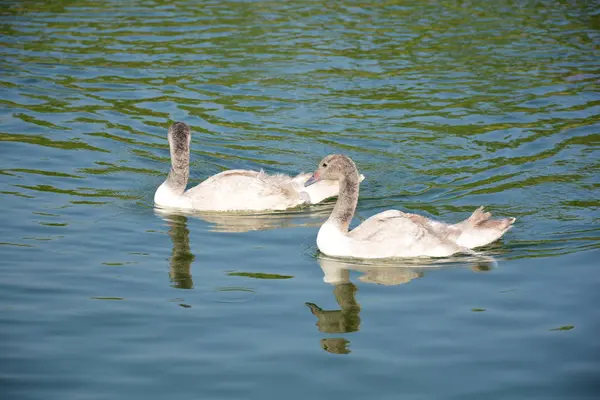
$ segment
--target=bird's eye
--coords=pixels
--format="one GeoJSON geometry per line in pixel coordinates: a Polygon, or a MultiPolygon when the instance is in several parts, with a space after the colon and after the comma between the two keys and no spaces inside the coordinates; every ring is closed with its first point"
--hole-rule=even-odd
{"type": "Polygon", "coordinates": [[[322,166],[323,167],[327,167],[328,164],[327,163],[323,163],[322,166]]]}

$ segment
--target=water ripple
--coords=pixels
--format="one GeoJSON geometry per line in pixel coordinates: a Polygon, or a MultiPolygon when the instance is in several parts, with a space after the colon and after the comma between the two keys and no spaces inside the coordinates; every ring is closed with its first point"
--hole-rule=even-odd
{"type": "MultiPolygon", "coordinates": [[[[414,397],[431,390],[431,370],[443,395],[464,399],[466,393],[505,393],[506,379],[553,397],[552,385],[582,367],[574,357],[561,364],[548,348],[594,353],[598,346],[568,343],[570,337],[597,336],[589,331],[593,319],[575,299],[583,293],[595,293],[594,275],[548,268],[527,282],[514,266],[563,263],[577,272],[577,260],[594,260],[600,246],[599,215],[600,164],[599,23],[596,3],[586,1],[406,2],[229,1],[62,1],[3,1],[0,10],[0,195],[3,203],[0,249],[8,262],[2,271],[2,328],[18,346],[1,348],[5,364],[12,366],[8,396],[19,397],[28,386],[41,397],[89,397],[89,393],[120,393],[127,384],[169,397],[177,374],[204,373],[207,397],[228,387],[232,398],[256,387],[262,367],[285,388],[280,397],[290,396],[286,379],[298,376],[298,360],[313,382],[351,382],[315,392],[311,385],[298,389],[299,398],[373,395],[352,382],[366,382],[382,391],[399,383],[414,397]],[[282,213],[236,217],[207,214],[157,218],[152,207],[152,193],[169,170],[167,127],[178,119],[192,127],[192,183],[228,168],[251,168],[291,174],[309,170],[327,153],[344,152],[354,158],[365,177],[355,223],[385,208],[397,208],[451,221],[462,220],[483,203],[496,215],[516,215],[518,224],[500,242],[481,250],[499,259],[493,287],[479,273],[404,270],[377,272],[355,265],[342,270],[362,273],[360,281],[388,286],[363,285],[365,306],[328,310],[312,307],[321,329],[351,336],[311,338],[313,331],[303,330],[302,304],[318,293],[311,282],[322,284],[322,275],[303,264],[315,265],[314,234],[332,208],[332,202],[282,213]],[[353,367],[311,354],[309,340],[319,352],[350,354],[369,368],[360,377],[353,367]],[[478,355],[494,361],[488,342],[513,357],[510,364],[474,362],[478,355]],[[50,376],[32,361],[41,358],[64,370],[50,376]],[[556,284],[545,292],[526,288],[538,279],[556,284]],[[486,296],[518,285],[520,289],[495,302],[486,296]],[[263,367],[287,357],[293,361],[280,368],[263,367]],[[155,374],[152,365],[170,365],[167,375],[155,374]],[[548,339],[550,328],[575,326],[548,339]],[[290,343],[274,334],[289,326],[290,343]],[[409,375],[389,378],[387,372],[400,368],[409,375]],[[522,347],[509,348],[520,336],[522,347]]],[[[348,280],[333,296],[354,296],[357,287],[348,280]]]]}

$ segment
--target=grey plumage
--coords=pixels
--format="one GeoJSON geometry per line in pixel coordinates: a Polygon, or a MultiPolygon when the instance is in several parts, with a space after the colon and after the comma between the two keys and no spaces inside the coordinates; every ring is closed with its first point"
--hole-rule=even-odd
{"type": "Polygon", "coordinates": [[[176,122],[169,127],[168,136],[168,140],[170,145],[171,163],[171,168],[167,179],[167,183],[172,190],[181,194],[184,192],[189,178],[189,160],[191,135],[189,127],[184,122],[176,122]]]}

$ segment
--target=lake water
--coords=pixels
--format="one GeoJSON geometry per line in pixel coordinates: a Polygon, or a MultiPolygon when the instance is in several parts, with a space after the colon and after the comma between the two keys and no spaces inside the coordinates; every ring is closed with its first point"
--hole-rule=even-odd
{"type": "Polygon", "coordinates": [[[3,1],[0,13],[0,397],[8,399],[430,399],[502,399],[597,398],[600,392],[600,318],[600,213],[600,12],[593,1],[381,1],[204,1],[3,1]],[[483,203],[497,216],[517,216],[516,225],[502,240],[483,249],[487,262],[458,257],[426,266],[410,261],[388,264],[348,264],[319,256],[315,236],[334,203],[272,215],[240,217],[163,215],[153,208],[152,195],[169,170],[167,127],[179,119],[192,127],[192,184],[225,169],[244,168],[286,173],[312,171],[323,156],[340,151],[352,157],[365,175],[355,222],[392,207],[449,221],[462,220],[483,203]]]}

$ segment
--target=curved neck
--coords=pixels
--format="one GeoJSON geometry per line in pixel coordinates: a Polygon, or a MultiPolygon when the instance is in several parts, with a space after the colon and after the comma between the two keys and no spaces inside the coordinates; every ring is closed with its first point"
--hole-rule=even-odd
{"type": "Polygon", "coordinates": [[[171,169],[165,182],[174,193],[178,194],[183,194],[187,184],[189,176],[189,147],[185,146],[177,146],[176,152],[171,146],[171,169]]]}
{"type": "Polygon", "coordinates": [[[344,233],[348,232],[349,226],[354,214],[357,204],[359,192],[359,184],[358,173],[346,175],[340,182],[339,195],[333,210],[327,222],[330,222],[340,229],[344,233]]]}

